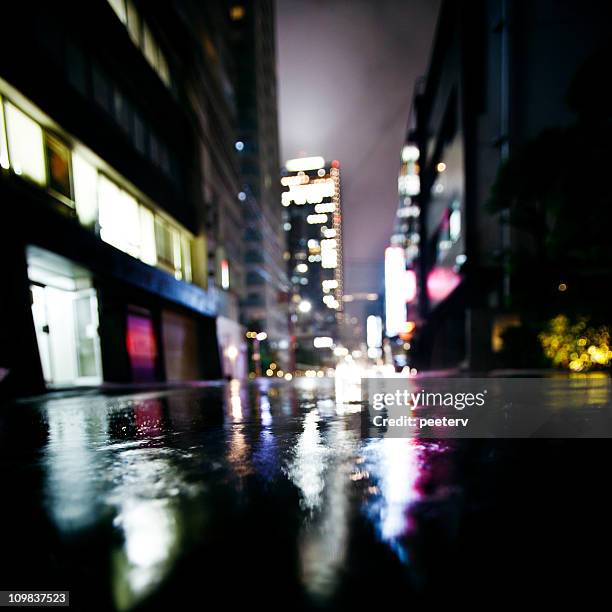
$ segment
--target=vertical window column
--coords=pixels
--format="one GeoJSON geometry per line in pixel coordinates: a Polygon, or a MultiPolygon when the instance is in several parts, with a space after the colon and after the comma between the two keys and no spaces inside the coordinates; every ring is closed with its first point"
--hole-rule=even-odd
{"type": "Polygon", "coordinates": [[[73,179],[76,210],[80,223],[86,227],[93,228],[98,220],[97,179],[97,172],[96,168],[87,162],[81,155],[74,153],[72,157],[73,179]]]}
{"type": "Polygon", "coordinates": [[[4,109],[2,97],[0,95],[0,168],[7,169],[9,168],[8,146],[6,136],[6,126],[4,116],[4,109]]]}

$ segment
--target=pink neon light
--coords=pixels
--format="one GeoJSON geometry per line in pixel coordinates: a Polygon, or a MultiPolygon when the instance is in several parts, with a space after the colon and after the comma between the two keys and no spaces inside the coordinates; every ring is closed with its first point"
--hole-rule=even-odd
{"type": "Polygon", "coordinates": [[[405,271],[405,281],[406,299],[406,303],[412,303],[416,297],[417,293],[417,285],[416,274],[414,270],[410,269],[405,271]]]}
{"type": "Polygon", "coordinates": [[[432,302],[440,302],[450,295],[455,288],[461,283],[461,276],[449,268],[437,267],[430,272],[427,278],[427,292],[429,297],[432,302]]]}

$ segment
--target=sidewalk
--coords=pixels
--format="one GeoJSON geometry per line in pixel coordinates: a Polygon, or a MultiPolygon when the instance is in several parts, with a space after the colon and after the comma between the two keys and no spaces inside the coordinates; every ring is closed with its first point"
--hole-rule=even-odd
{"type": "Polygon", "coordinates": [[[41,394],[16,398],[12,402],[17,403],[34,403],[48,400],[74,398],[78,397],[106,395],[112,396],[137,394],[142,395],[153,393],[158,397],[160,393],[186,389],[192,389],[216,387],[221,387],[228,382],[224,379],[218,380],[208,380],[141,383],[104,383],[93,386],[72,386],[52,388],[41,394]]]}

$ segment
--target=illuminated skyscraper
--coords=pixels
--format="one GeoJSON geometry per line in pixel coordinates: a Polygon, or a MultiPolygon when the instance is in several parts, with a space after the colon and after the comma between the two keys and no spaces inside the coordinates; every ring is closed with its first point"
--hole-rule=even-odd
{"type": "Polygon", "coordinates": [[[331,362],[333,349],[338,339],[338,325],[343,316],[342,216],[340,190],[340,173],[339,162],[335,160],[328,165],[321,156],[287,160],[281,183],[284,188],[281,196],[285,214],[284,227],[288,237],[288,249],[286,256],[291,287],[291,318],[296,344],[296,358],[298,363],[318,365],[331,362]]]}

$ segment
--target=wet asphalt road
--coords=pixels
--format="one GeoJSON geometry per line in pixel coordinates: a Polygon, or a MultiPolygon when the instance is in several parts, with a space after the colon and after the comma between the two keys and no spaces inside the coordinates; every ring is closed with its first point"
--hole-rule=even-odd
{"type": "Polygon", "coordinates": [[[255,609],[387,609],[448,598],[484,599],[494,607],[513,598],[525,603],[536,592],[548,602],[576,591],[583,598],[608,587],[609,562],[597,560],[609,550],[611,522],[608,498],[612,444],[607,440],[452,440],[381,439],[364,436],[358,412],[337,408],[330,382],[301,380],[294,383],[227,385],[114,397],[91,395],[4,406],[0,414],[0,527],[2,563],[0,589],[71,590],[71,609],[255,609]]]}

